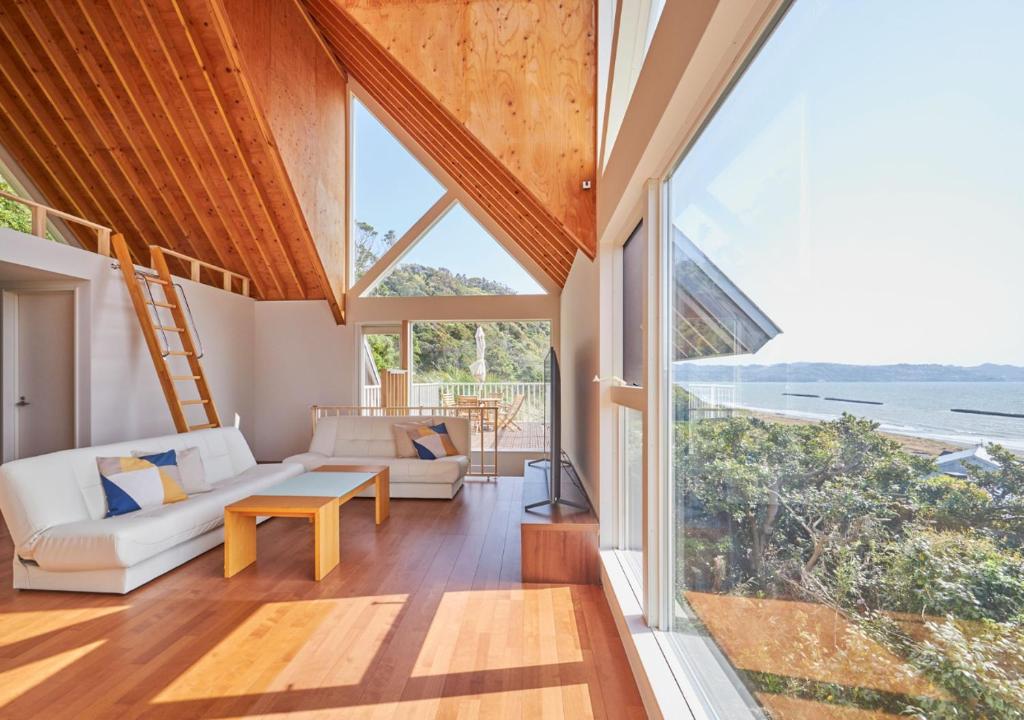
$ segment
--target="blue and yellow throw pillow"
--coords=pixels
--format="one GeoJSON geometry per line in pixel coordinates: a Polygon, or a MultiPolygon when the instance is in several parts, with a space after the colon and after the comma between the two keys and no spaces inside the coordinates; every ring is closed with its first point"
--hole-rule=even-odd
{"type": "Polygon", "coordinates": [[[107,501],[108,510],[106,517],[120,515],[149,507],[178,502],[188,498],[174,477],[177,473],[175,451],[171,451],[144,457],[102,457],[97,459],[102,485],[107,501]]]}
{"type": "Polygon", "coordinates": [[[422,426],[410,431],[409,435],[413,445],[420,459],[432,460],[460,454],[450,438],[445,423],[433,426],[422,426]]]}

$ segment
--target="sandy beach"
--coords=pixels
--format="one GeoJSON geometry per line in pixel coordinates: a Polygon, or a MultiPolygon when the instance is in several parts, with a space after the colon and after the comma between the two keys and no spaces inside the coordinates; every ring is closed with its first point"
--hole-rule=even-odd
{"type": "MultiPolygon", "coordinates": [[[[945,451],[958,451],[970,446],[950,441],[916,437],[879,431],[885,436],[899,442],[908,453],[929,458],[935,458],[945,451]]],[[[736,410],[737,414],[755,417],[768,421],[792,425],[812,423],[819,421],[800,418],[762,411],[742,410],[736,410]]]]}

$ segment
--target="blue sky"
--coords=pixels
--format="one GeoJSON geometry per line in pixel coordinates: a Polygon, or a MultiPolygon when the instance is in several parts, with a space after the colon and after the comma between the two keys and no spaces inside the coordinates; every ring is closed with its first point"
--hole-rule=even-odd
{"type": "MultiPolygon", "coordinates": [[[[392,229],[400,238],[446,191],[361,103],[356,100],[353,104],[353,220],[371,224],[382,234],[392,229]]],[[[529,275],[479,224],[462,206],[458,205],[446,214],[403,258],[403,262],[446,268],[454,272],[502,282],[522,294],[545,292],[529,275]]]]}
{"type": "Polygon", "coordinates": [[[1022,94],[1024,2],[929,0],[798,0],[680,166],[670,186],[672,220],[785,331],[747,362],[827,361],[856,363],[935,362],[970,365],[985,362],[1024,364],[1024,333],[1019,325],[1024,291],[1024,101],[1022,94]]]}

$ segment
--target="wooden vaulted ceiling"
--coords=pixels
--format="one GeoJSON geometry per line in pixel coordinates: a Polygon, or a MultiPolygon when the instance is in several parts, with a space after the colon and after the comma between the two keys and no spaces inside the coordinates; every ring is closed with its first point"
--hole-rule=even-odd
{"type": "MultiPolygon", "coordinates": [[[[48,2],[0,0],[0,141],[53,205],[123,232],[138,262],[148,261],[147,245],[162,245],[251,277],[255,296],[265,299],[327,298],[340,322],[343,266],[326,268],[321,256],[329,257],[345,236],[340,220],[335,237],[314,237],[303,208],[247,68],[242,61],[223,0],[55,0],[48,2]]],[[[344,146],[344,77],[332,67],[341,84],[342,110],[338,146],[344,146]]],[[[83,234],[79,242],[91,249],[96,240],[83,234]]],[[[305,23],[301,11],[290,2],[287,6],[305,23]]],[[[340,171],[338,192],[344,192],[344,171],[340,171]]]]}
{"type": "Polygon", "coordinates": [[[596,251],[594,191],[581,188],[583,180],[594,180],[596,109],[595,9],[593,0],[562,0],[556,3],[530,3],[493,0],[431,0],[302,0],[344,68],[434,160],[470,194],[518,245],[558,283],[563,286],[578,248],[593,258],[596,251]]]}
{"type": "MultiPolygon", "coordinates": [[[[161,245],[251,277],[254,295],[262,299],[327,299],[339,323],[344,317],[347,169],[347,76],[351,76],[556,284],[564,285],[577,250],[596,254],[594,192],[579,186],[595,176],[595,12],[593,0],[540,3],[479,0],[0,0],[0,141],[53,206],[109,226],[126,236],[136,260],[145,263],[148,245],[161,245]]],[[[82,234],[80,244],[92,249],[96,239],[82,234]]]]}

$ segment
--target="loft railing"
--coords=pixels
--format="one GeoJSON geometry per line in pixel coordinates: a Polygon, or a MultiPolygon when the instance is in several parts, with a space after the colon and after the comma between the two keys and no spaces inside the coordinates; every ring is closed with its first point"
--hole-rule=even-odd
{"type": "Polygon", "coordinates": [[[112,229],[42,204],[4,191],[0,191],[0,196],[28,207],[31,212],[32,234],[41,238],[46,238],[48,218],[56,218],[86,227],[97,233],[97,253],[109,257],[111,253],[111,239],[112,229]]]}
{"type": "Polygon", "coordinates": [[[233,292],[236,278],[239,282],[240,294],[247,297],[250,295],[250,281],[248,277],[219,266],[203,261],[188,255],[159,246],[150,246],[151,263],[155,268],[156,255],[160,253],[177,258],[188,265],[190,273],[190,279],[197,283],[201,283],[201,269],[205,268],[215,274],[221,276],[221,288],[228,292],[233,292]]]}
{"type": "MultiPolygon", "coordinates": [[[[31,234],[46,240],[48,219],[54,218],[86,227],[97,233],[97,253],[107,257],[111,256],[111,238],[114,231],[110,228],[5,191],[0,190],[0,196],[28,207],[31,212],[31,234]]],[[[171,256],[183,262],[189,268],[190,280],[201,284],[201,269],[205,268],[215,276],[220,276],[220,287],[226,291],[233,292],[237,280],[240,294],[247,297],[250,295],[250,279],[246,276],[176,251],[158,246],[150,246],[150,268],[156,268],[156,256],[160,253],[166,256],[171,256]]]]}
{"type": "Polygon", "coordinates": [[[470,463],[469,476],[497,477],[499,409],[495,407],[484,406],[472,407],[432,407],[414,406],[385,408],[379,407],[335,405],[313,405],[312,410],[312,429],[314,434],[318,421],[326,417],[349,416],[362,416],[373,417],[396,416],[457,417],[467,418],[470,424],[471,444],[479,437],[480,445],[478,450],[470,449],[469,457],[470,463]],[[493,437],[492,448],[485,450],[485,438],[488,434],[493,437]],[[478,454],[474,460],[474,453],[478,454]]]}

